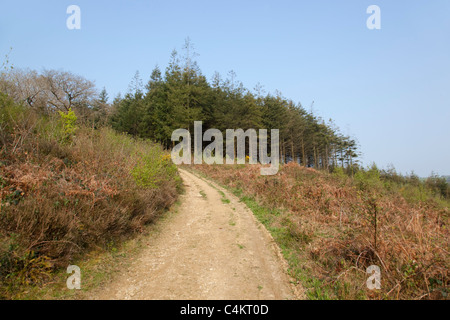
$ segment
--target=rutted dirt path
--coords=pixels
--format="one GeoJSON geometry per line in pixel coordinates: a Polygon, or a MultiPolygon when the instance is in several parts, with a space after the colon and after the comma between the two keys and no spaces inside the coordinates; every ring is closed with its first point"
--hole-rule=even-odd
{"type": "Polygon", "coordinates": [[[218,299],[222,300],[243,299],[295,299],[302,298],[295,291],[285,270],[287,266],[269,233],[256,219],[247,207],[227,191],[184,170],[179,170],[187,192],[181,196],[181,204],[176,214],[167,220],[161,233],[151,239],[148,248],[144,249],[139,258],[132,262],[129,268],[104,287],[93,293],[92,299],[218,299]]]}

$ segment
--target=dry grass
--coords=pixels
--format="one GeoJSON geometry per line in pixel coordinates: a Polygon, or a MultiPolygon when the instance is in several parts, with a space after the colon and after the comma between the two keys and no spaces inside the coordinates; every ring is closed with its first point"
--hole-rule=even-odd
{"type": "Polygon", "coordinates": [[[1,200],[0,223],[0,289],[0,298],[10,298],[22,285],[42,283],[55,268],[66,267],[73,259],[92,249],[105,248],[141,230],[144,225],[153,221],[157,215],[174,203],[180,183],[176,170],[161,147],[150,142],[135,140],[127,136],[118,134],[107,128],[96,130],[80,127],[70,141],[62,136],[59,120],[40,117],[28,110],[12,105],[10,101],[3,101],[0,111],[1,138],[0,151],[0,190],[1,200]],[[133,169],[152,167],[143,173],[152,172],[152,186],[146,186],[138,183],[140,171],[132,175],[133,169]]]}
{"type": "Polygon", "coordinates": [[[276,233],[275,237],[286,254],[291,265],[291,272],[307,286],[309,298],[366,299],[442,299],[448,297],[449,287],[449,237],[448,224],[449,202],[429,193],[426,199],[418,201],[406,201],[401,191],[412,186],[386,187],[382,180],[369,174],[352,178],[320,172],[291,163],[282,167],[276,176],[261,176],[257,165],[236,166],[200,165],[194,168],[249,199],[255,199],[257,203],[278,213],[264,216],[266,227],[276,233]],[[371,265],[379,265],[382,273],[382,290],[371,291],[366,288],[366,268],[371,265]]]}

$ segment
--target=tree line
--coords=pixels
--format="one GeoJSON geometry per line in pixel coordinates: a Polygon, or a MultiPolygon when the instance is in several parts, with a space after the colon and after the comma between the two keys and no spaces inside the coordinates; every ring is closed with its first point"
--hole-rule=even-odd
{"type": "Polygon", "coordinates": [[[358,148],[356,141],[350,137],[342,134],[331,120],[327,122],[305,109],[302,105],[284,97],[278,91],[274,94],[264,92],[262,86],[258,84],[253,90],[246,89],[238,79],[234,71],[230,71],[224,80],[217,71],[209,82],[203,74],[196,61],[192,43],[187,38],[181,57],[175,49],[171,54],[170,60],[164,72],[157,66],[153,69],[149,81],[144,85],[138,71],[134,76],[125,95],[117,95],[110,104],[105,88],[99,92],[93,83],[83,77],[66,71],[54,70],[45,70],[40,73],[33,70],[19,70],[15,69],[3,71],[0,76],[0,90],[14,99],[42,113],[51,114],[55,112],[73,110],[81,121],[85,121],[95,127],[109,125],[118,131],[127,133],[137,137],[155,140],[167,148],[172,148],[171,134],[175,129],[184,128],[192,132],[194,121],[203,121],[203,131],[215,127],[223,132],[227,129],[279,129],[280,137],[280,153],[282,162],[295,161],[304,166],[320,169],[331,169],[338,166],[350,169],[357,166],[358,148]]]}
{"type": "Polygon", "coordinates": [[[148,83],[144,86],[138,71],[131,82],[128,93],[123,97],[117,96],[112,104],[110,123],[116,130],[144,138],[156,140],[168,148],[172,147],[171,134],[175,129],[184,128],[192,132],[194,121],[203,121],[203,129],[216,128],[223,132],[227,129],[280,129],[280,153],[282,162],[295,161],[302,165],[322,169],[330,169],[337,166],[349,168],[357,165],[358,147],[355,140],[340,133],[331,120],[327,123],[321,118],[306,110],[301,104],[285,98],[278,92],[265,94],[259,83],[253,90],[246,89],[241,82],[237,81],[235,72],[230,71],[224,80],[217,71],[209,82],[204,76],[193,57],[191,44],[188,39],[184,47],[185,54],[181,58],[176,50],[172,52],[169,63],[164,72],[157,66],[153,69],[148,83]]]}

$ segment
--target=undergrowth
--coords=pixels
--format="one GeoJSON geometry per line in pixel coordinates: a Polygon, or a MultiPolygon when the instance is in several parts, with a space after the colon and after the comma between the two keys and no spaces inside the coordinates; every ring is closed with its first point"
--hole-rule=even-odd
{"type": "Polygon", "coordinates": [[[196,171],[229,188],[249,206],[258,218],[272,234],[289,263],[291,274],[305,287],[308,298],[313,299],[448,299],[449,283],[448,219],[450,203],[446,187],[436,177],[423,181],[386,174],[375,167],[358,171],[353,178],[338,169],[333,173],[321,172],[291,163],[282,167],[276,176],[261,176],[259,165],[234,166],[204,165],[192,166],[196,171]],[[381,290],[369,290],[366,285],[367,275],[366,270],[372,264],[381,268],[381,290]]]}
{"type": "Polygon", "coordinates": [[[40,285],[49,279],[50,274],[59,268],[67,267],[72,261],[92,250],[107,249],[109,244],[117,242],[143,230],[143,226],[151,222],[164,210],[173,204],[181,187],[181,180],[167,153],[158,145],[148,141],[134,139],[127,135],[119,134],[108,128],[93,129],[76,123],[76,116],[71,110],[66,113],[41,115],[16,103],[0,92],[0,194],[1,198],[0,219],[0,297],[5,299],[18,298],[26,285],[40,285]]]}

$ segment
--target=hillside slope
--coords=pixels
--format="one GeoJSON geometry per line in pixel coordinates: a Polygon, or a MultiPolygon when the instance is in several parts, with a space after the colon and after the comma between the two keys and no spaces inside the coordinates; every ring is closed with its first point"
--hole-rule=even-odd
{"type": "Polygon", "coordinates": [[[448,243],[449,236],[448,223],[450,200],[442,196],[440,189],[433,189],[418,180],[385,175],[374,167],[370,170],[357,172],[353,179],[339,170],[332,174],[304,167],[292,163],[283,166],[276,176],[260,176],[258,165],[196,165],[195,170],[228,187],[248,205],[271,233],[283,252],[290,265],[290,274],[304,285],[308,297],[312,299],[444,299],[448,297],[450,287],[448,269],[450,265],[448,243]],[[369,290],[366,285],[366,268],[375,264],[381,268],[381,290],[369,290]]]}
{"type": "Polygon", "coordinates": [[[37,114],[30,109],[16,104],[4,94],[0,93],[0,191],[1,198],[0,219],[0,298],[19,297],[23,286],[43,284],[55,269],[65,267],[82,254],[94,248],[107,248],[140,230],[176,200],[180,183],[176,168],[171,162],[169,157],[159,145],[118,134],[107,128],[95,130],[78,123],[75,115],[70,112],[45,116],[37,114]]]}

